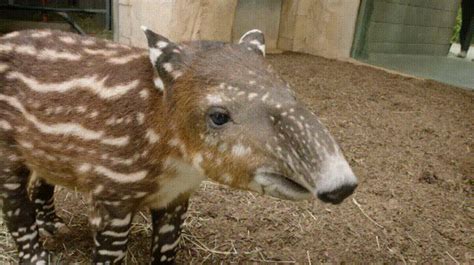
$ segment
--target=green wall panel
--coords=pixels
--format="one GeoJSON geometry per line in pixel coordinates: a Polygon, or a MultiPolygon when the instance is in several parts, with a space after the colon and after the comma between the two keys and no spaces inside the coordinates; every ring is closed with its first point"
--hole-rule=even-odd
{"type": "MultiPolygon", "coordinates": [[[[365,28],[365,31],[359,31],[364,35],[355,37],[354,45],[359,51],[363,51],[367,56],[371,53],[386,53],[419,54],[446,55],[449,49],[451,37],[460,0],[363,0],[361,6],[361,10],[365,10],[363,15],[365,19],[358,18],[358,27],[365,28]]],[[[357,57],[357,53],[352,53],[357,57]]]]}

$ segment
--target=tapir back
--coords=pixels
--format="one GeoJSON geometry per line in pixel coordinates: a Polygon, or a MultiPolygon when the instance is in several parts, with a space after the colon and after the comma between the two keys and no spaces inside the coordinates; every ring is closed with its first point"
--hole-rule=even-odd
{"type": "MultiPolygon", "coordinates": [[[[20,159],[24,159],[29,168],[54,183],[89,190],[101,183],[107,184],[107,179],[113,178],[114,172],[136,173],[135,168],[146,168],[145,163],[151,163],[147,158],[149,143],[156,139],[156,134],[148,129],[155,113],[160,109],[160,94],[153,86],[152,78],[153,74],[145,50],[124,46],[110,42],[57,31],[23,31],[3,36],[0,40],[0,136],[0,142],[10,142],[17,145],[20,159]],[[106,176],[103,181],[92,179],[100,176],[106,176]],[[98,160],[103,167],[93,168],[98,160]],[[84,178],[79,177],[81,172],[89,174],[84,178]]],[[[145,181],[133,185],[147,185],[145,181]]],[[[141,175],[145,179],[143,171],[141,175]]]]}

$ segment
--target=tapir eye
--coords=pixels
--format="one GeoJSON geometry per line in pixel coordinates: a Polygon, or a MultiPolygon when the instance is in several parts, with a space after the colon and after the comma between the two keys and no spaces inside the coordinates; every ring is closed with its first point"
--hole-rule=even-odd
{"type": "Polygon", "coordinates": [[[231,121],[231,117],[230,116],[226,110],[221,108],[212,108],[209,112],[208,116],[209,118],[209,125],[214,128],[218,128],[221,127],[230,121],[231,121]]]}

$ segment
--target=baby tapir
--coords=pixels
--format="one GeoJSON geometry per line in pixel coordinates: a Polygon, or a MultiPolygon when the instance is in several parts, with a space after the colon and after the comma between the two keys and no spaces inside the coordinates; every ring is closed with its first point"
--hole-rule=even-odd
{"type": "Polygon", "coordinates": [[[93,231],[94,249],[92,259],[94,264],[120,263],[124,259],[132,219],[138,208],[147,207],[151,211],[153,231],[151,264],[173,263],[190,194],[207,178],[236,188],[249,190],[288,200],[310,199],[317,197],[326,202],[339,203],[355,190],[357,180],[332,136],[313,114],[298,101],[289,87],[264,60],[265,52],[264,35],[258,30],[251,30],[242,37],[239,44],[199,41],[177,44],[143,27],[150,48],[146,50],[64,32],[46,30],[14,32],[0,38],[0,188],[5,222],[17,246],[21,264],[47,264],[50,257],[39,241],[39,233],[54,234],[66,226],[56,214],[53,201],[54,185],[60,185],[84,192],[91,201],[90,221],[93,231]],[[33,182],[31,192],[27,191],[29,180],[33,182]]]}

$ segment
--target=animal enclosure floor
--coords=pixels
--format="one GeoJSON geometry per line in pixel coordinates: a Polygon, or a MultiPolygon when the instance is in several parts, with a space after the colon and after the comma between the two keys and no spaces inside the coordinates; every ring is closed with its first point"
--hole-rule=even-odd
{"type": "MultiPolygon", "coordinates": [[[[436,80],[446,84],[462,87],[468,89],[474,90],[474,63],[469,59],[461,59],[450,53],[448,56],[434,56],[424,55],[402,54],[370,54],[369,58],[365,60],[360,60],[363,62],[408,74],[424,78],[436,80]]],[[[469,55],[472,56],[470,51],[469,55]]]]}
{"type": "MultiPolygon", "coordinates": [[[[403,77],[372,68],[303,54],[286,53],[268,56],[269,61],[293,86],[302,101],[318,114],[339,142],[360,181],[359,187],[353,196],[338,206],[327,205],[319,202],[289,202],[256,195],[249,192],[235,191],[206,181],[192,199],[177,264],[253,262],[316,264],[320,262],[373,263],[470,263],[474,263],[474,199],[474,92],[434,82],[403,77]]],[[[83,197],[71,191],[60,190],[58,198],[59,211],[71,228],[71,234],[46,240],[47,247],[57,254],[62,264],[69,264],[73,262],[88,263],[92,242],[87,223],[87,211],[83,197]]],[[[150,234],[150,226],[145,212],[135,218],[126,264],[144,264],[148,261],[150,234]]],[[[0,264],[9,263],[15,258],[14,246],[3,225],[0,234],[0,264]]]]}

